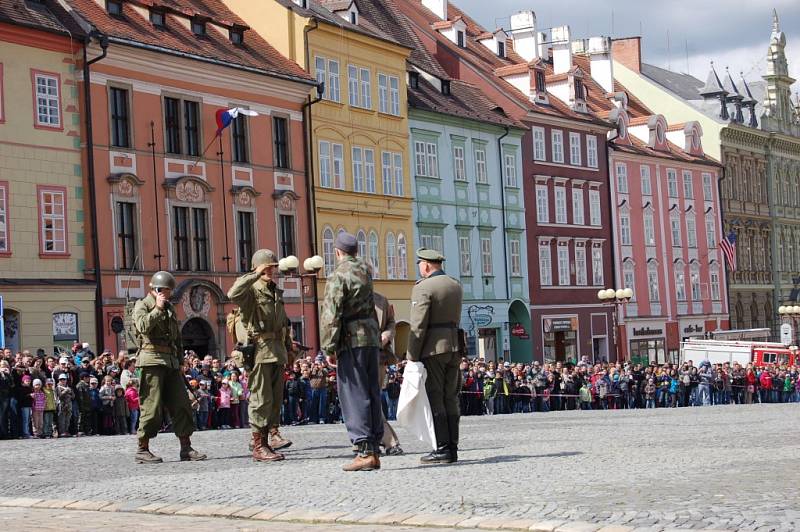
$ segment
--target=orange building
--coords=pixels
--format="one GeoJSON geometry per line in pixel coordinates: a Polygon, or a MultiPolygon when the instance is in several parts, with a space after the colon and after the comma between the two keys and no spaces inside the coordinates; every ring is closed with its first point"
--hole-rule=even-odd
{"type": "MultiPolygon", "coordinates": [[[[162,269],[174,272],[178,285],[172,296],[180,317],[185,348],[201,354],[224,355],[231,347],[224,320],[232,306],[225,294],[241,271],[248,271],[251,254],[260,247],[274,249],[280,257],[295,255],[302,259],[311,255],[302,122],[303,104],[315,87],[315,81],[295,64],[282,56],[218,0],[68,0],[77,15],[96,36],[88,46],[89,65],[80,84],[91,86],[89,112],[91,127],[84,131],[86,178],[95,186],[85,197],[86,209],[96,214],[96,249],[88,255],[88,269],[95,269],[101,280],[102,337],[106,348],[124,349],[123,318],[126,301],[145,295],[151,274],[162,269]],[[237,107],[256,112],[257,116],[241,115],[217,137],[216,111],[237,107]]],[[[283,279],[288,312],[297,338],[316,346],[315,302],[308,296],[301,308],[302,288],[297,279],[283,279]]]]}

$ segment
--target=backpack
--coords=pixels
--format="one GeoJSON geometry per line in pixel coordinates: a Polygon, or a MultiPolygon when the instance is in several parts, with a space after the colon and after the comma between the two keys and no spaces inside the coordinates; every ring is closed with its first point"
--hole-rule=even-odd
{"type": "Polygon", "coordinates": [[[233,310],[227,314],[226,319],[226,329],[232,340],[232,345],[236,345],[238,341],[236,333],[236,327],[237,323],[241,321],[241,312],[238,306],[233,310]]]}

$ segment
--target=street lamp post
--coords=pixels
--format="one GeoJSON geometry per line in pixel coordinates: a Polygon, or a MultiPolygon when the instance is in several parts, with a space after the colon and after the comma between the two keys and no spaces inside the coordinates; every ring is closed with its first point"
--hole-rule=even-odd
{"type": "Polygon", "coordinates": [[[598,299],[605,304],[613,305],[615,311],[612,313],[613,325],[613,341],[617,355],[618,362],[621,357],[621,350],[618,344],[617,333],[618,326],[621,321],[620,316],[621,308],[629,302],[633,296],[633,290],[630,288],[624,288],[616,289],[611,288],[600,290],[597,295],[598,299]]]}
{"type": "MultiPolygon", "coordinates": [[[[789,338],[789,344],[795,344],[796,334],[795,321],[800,319],[800,306],[796,305],[784,305],[779,307],[778,312],[781,317],[782,325],[787,325],[791,328],[788,334],[789,338]]],[[[785,343],[784,335],[782,330],[781,336],[781,340],[785,343]]]]}
{"type": "Polygon", "coordinates": [[[302,337],[300,341],[304,346],[306,342],[305,301],[305,294],[310,288],[304,279],[314,279],[310,284],[314,285],[315,294],[316,296],[316,279],[320,270],[324,267],[324,260],[320,255],[315,255],[306,259],[303,263],[303,267],[305,273],[299,271],[299,260],[295,255],[291,255],[279,260],[278,267],[283,277],[288,278],[298,278],[300,281],[300,296],[302,328],[302,337]]]}

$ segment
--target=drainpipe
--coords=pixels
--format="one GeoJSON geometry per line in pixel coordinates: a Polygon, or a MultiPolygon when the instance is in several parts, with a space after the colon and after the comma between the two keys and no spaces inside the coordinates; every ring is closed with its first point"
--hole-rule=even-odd
{"type": "MultiPolygon", "coordinates": [[[[726,171],[726,167],[721,164],[719,171],[720,178],[717,181],[717,189],[719,209],[720,233],[720,239],[728,237],[724,226],[724,219],[722,189],[722,181],[727,178],[726,171]]],[[[725,279],[725,293],[727,304],[725,309],[728,315],[729,321],[728,326],[730,330],[735,328],[732,323],[732,316],[730,310],[731,293],[730,290],[730,280],[726,266],[727,260],[721,252],[721,258],[721,266],[720,270],[725,279]]]]}
{"type": "Polygon", "coordinates": [[[87,173],[90,209],[90,219],[92,228],[91,237],[94,268],[94,275],[96,284],[95,297],[95,319],[96,337],[95,341],[97,353],[101,353],[104,349],[103,296],[98,235],[97,205],[96,196],[92,115],[90,66],[106,57],[109,43],[107,36],[93,31],[84,43],[83,52],[83,68],[84,96],[87,160],[88,173],[87,173]],[[102,50],[100,55],[88,61],[87,47],[91,44],[92,37],[97,38],[102,50]]]}
{"type": "Polygon", "coordinates": [[[504,264],[506,295],[506,300],[510,300],[510,270],[508,261],[508,257],[506,227],[505,189],[504,160],[502,146],[502,140],[509,135],[510,128],[505,125],[505,133],[497,139],[500,176],[501,204],[503,240],[504,264]]]}

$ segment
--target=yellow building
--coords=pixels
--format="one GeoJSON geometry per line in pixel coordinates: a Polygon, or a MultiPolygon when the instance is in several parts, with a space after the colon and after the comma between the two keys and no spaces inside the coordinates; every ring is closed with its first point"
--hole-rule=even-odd
{"type": "MultiPolygon", "coordinates": [[[[376,289],[393,303],[398,321],[408,320],[410,292],[416,275],[413,269],[413,219],[409,164],[406,77],[406,60],[411,50],[383,34],[368,22],[368,13],[360,13],[358,8],[374,9],[371,2],[358,3],[353,0],[280,0],[257,2],[250,0],[224,0],[226,4],[281,53],[295,61],[325,85],[322,100],[311,105],[306,117],[309,133],[309,157],[313,171],[314,247],[325,260],[327,273],[334,267],[334,235],[343,230],[358,236],[361,254],[373,265],[376,289]]],[[[319,281],[320,294],[324,289],[324,281],[319,281]]]]}
{"type": "Polygon", "coordinates": [[[76,60],[82,56],[83,48],[79,27],[63,27],[70,16],[59,8],[57,13],[42,4],[30,5],[24,2],[0,6],[0,83],[0,294],[3,298],[5,345],[14,351],[23,350],[52,352],[55,345],[68,348],[76,341],[95,343],[95,283],[84,281],[85,249],[91,242],[84,236],[84,190],[82,183],[80,140],[80,96],[77,86],[76,60]]]}

